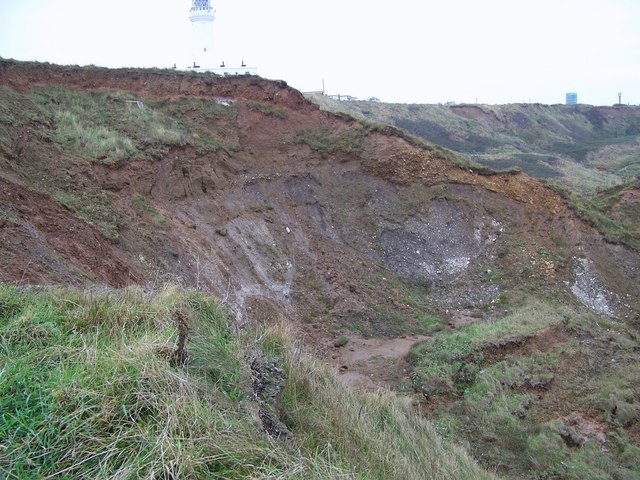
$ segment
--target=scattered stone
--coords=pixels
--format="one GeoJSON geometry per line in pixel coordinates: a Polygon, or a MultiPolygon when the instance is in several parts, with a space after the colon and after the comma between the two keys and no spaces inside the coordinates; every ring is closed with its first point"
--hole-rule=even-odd
{"type": "Polygon", "coordinates": [[[608,296],[610,292],[606,291],[597,278],[594,273],[594,269],[593,262],[586,258],[574,258],[575,264],[574,272],[575,280],[571,288],[572,293],[586,306],[596,312],[610,316],[614,316],[614,312],[609,302],[608,296]]]}

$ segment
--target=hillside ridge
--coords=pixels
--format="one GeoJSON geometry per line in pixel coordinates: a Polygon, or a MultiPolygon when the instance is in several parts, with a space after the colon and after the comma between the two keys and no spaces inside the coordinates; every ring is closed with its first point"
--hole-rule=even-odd
{"type": "Polygon", "coordinates": [[[321,95],[309,95],[309,99],[326,110],[346,113],[366,120],[395,125],[425,140],[442,145],[473,161],[494,169],[517,168],[534,177],[552,181],[579,192],[590,194],[634,179],[639,173],[638,143],[640,138],[640,106],[617,106],[518,104],[498,105],[468,104],[425,105],[415,104],[392,104],[360,101],[340,102],[321,95]]]}

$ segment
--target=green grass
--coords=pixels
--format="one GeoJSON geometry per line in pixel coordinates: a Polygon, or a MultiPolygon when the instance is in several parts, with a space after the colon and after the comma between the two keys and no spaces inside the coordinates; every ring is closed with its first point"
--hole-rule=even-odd
{"type": "Polygon", "coordinates": [[[442,331],[414,349],[412,354],[415,367],[412,377],[414,388],[426,397],[424,405],[431,408],[437,431],[444,437],[462,442],[481,463],[502,473],[508,478],[536,479],[559,478],[595,478],[640,479],[636,466],[640,458],[640,451],[629,437],[625,429],[635,424],[640,400],[638,371],[630,367],[638,361],[637,332],[623,323],[598,317],[584,309],[537,300],[528,300],[511,314],[499,319],[478,322],[450,331],[442,331]],[[577,412],[583,419],[596,418],[603,429],[602,440],[586,433],[568,419],[577,412]],[[528,343],[550,329],[556,329],[538,347],[527,350],[528,343]],[[587,346],[579,338],[591,338],[587,346]]]}
{"type": "MultiPolygon", "coordinates": [[[[269,347],[269,351],[278,351],[283,361],[287,378],[281,402],[282,418],[300,443],[302,451],[310,455],[319,455],[329,457],[334,464],[341,466],[347,477],[360,478],[397,479],[494,478],[491,474],[482,471],[468,463],[464,451],[448,442],[442,442],[431,425],[423,419],[409,412],[400,400],[391,394],[358,394],[344,387],[326,367],[308,358],[301,362],[296,353],[295,344],[291,344],[290,335],[274,329],[264,340],[269,347]]],[[[327,478],[339,478],[337,471],[327,478]]]]}
{"type": "Polygon", "coordinates": [[[182,131],[189,132],[188,143],[194,146],[199,153],[214,152],[221,149],[231,153],[240,151],[239,141],[229,138],[227,124],[237,122],[238,108],[236,101],[206,98],[181,97],[170,101],[165,99],[155,100],[147,102],[151,107],[163,113],[173,119],[182,131]]]}
{"type": "MultiPolygon", "coordinates": [[[[241,472],[250,468],[225,454],[224,444],[235,441],[224,425],[234,415],[233,402],[224,388],[226,380],[210,378],[213,368],[224,369],[237,383],[241,376],[235,339],[228,334],[229,319],[219,308],[199,295],[167,289],[151,294],[134,289],[117,292],[80,292],[53,290],[41,293],[20,291],[11,287],[2,287],[0,299],[1,379],[0,383],[2,420],[0,428],[3,450],[0,456],[0,471],[5,478],[39,478],[50,475],[59,478],[97,478],[117,476],[132,478],[155,476],[215,476],[233,468],[241,472]],[[167,353],[172,351],[177,337],[176,312],[183,312],[193,324],[188,346],[192,361],[186,370],[173,366],[167,353]],[[214,405],[226,406],[229,410],[226,415],[214,405]]],[[[234,433],[239,439],[246,435],[258,445],[266,443],[251,432],[250,424],[234,433]]]]}
{"type": "Polygon", "coordinates": [[[131,202],[135,210],[138,215],[149,220],[153,227],[161,229],[168,228],[171,224],[170,218],[159,212],[151,205],[148,202],[143,195],[137,194],[132,197],[131,202]]]}
{"type": "Polygon", "coordinates": [[[334,133],[325,128],[318,129],[309,129],[301,130],[296,133],[295,140],[296,143],[307,144],[311,149],[320,153],[324,156],[339,153],[358,156],[362,153],[364,145],[364,130],[334,133]]]}
{"type": "Polygon", "coordinates": [[[441,440],[430,424],[409,411],[399,400],[388,394],[362,395],[347,390],[328,370],[301,354],[288,329],[276,326],[270,330],[236,332],[231,317],[204,294],[168,287],[156,290],[133,288],[118,290],[23,289],[1,285],[0,298],[0,476],[10,479],[49,478],[241,478],[480,479],[493,477],[479,469],[461,449],[441,440]],[[270,408],[294,435],[290,440],[274,440],[262,427],[249,364],[258,356],[281,365],[285,373],[281,402],[270,408]]]}
{"type": "Polygon", "coordinates": [[[130,138],[123,136],[116,131],[103,126],[93,125],[82,121],[77,114],[64,110],[55,113],[55,120],[57,125],[56,140],[66,149],[81,153],[86,157],[92,159],[99,159],[108,164],[116,163],[133,157],[136,152],[134,145],[130,138]]]}
{"type": "Polygon", "coordinates": [[[77,213],[79,217],[89,224],[97,227],[108,240],[117,240],[119,236],[118,230],[121,222],[111,206],[115,196],[112,192],[90,188],[89,189],[76,191],[72,190],[58,190],[54,192],[53,198],[69,209],[77,213]]]}
{"type": "Polygon", "coordinates": [[[345,335],[340,335],[334,342],[334,347],[341,347],[345,346],[349,342],[349,338],[345,335]]]}
{"type": "MultiPolygon", "coordinates": [[[[235,122],[237,115],[236,103],[223,104],[211,98],[180,98],[171,101],[152,99],[144,102],[144,109],[131,102],[139,97],[127,91],[107,91],[76,90],[70,88],[37,86],[21,93],[7,86],[0,86],[0,155],[25,185],[47,194],[83,219],[87,223],[97,227],[108,240],[118,240],[120,226],[131,220],[117,209],[114,193],[95,183],[91,175],[86,175],[88,164],[100,163],[116,169],[126,162],[157,159],[165,155],[171,149],[192,145],[197,151],[205,153],[222,149],[232,152],[241,148],[223,135],[227,130],[218,130],[217,122],[235,122]],[[34,139],[27,143],[22,138],[34,139]]],[[[147,204],[137,206],[137,213],[155,227],[166,228],[170,220],[147,204]]]]}
{"type": "Polygon", "coordinates": [[[97,160],[107,164],[116,164],[122,161],[138,158],[150,158],[166,153],[169,147],[187,145],[187,135],[173,119],[148,106],[141,108],[131,101],[137,100],[133,95],[126,92],[102,92],[78,91],[54,87],[40,87],[27,95],[34,102],[55,127],[50,138],[66,150],[72,151],[87,160],[97,160]]]}
{"type": "Polygon", "coordinates": [[[269,104],[251,101],[246,105],[252,110],[258,111],[267,116],[272,116],[279,119],[283,120],[287,118],[287,113],[283,110],[276,108],[269,104]]]}
{"type": "Polygon", "coordinates": [[[477,322],[464,328],[435,335],[431,340],[416,347],[412,353],[418,360],[413,376],[414,385],[421,390],[426,386],[432,385],[444,388],[443,392],[453,392],[455,388],[454,376],[470,359],[481,358],[483,350],[501,347],[510,343],[521,341],[545,328],[559,324],[563,318],[562,310],[556,310],[541,302],[533,300],[529,304],[517,309],[514,313],[498,320],[477,322]]]}
{"type": "Polygon", "coordinates": [[[606,239],[612,242],[624,244],[640,252],[640,217],[637,203],[619,204],[620,197],[627,189],[638,189],[638,181],[636,180],[631,183],[614,187],[594,197],[587,197],[569,191],[556,185],[549,185],[557,192],[564,197],[577,214],[593,226],[599,229],[606,239]]]}
{"type": "Polygon", "coordinates": [[[232,121],[237,118],[237,103],[228,101],[219,101],[209,98],[185,97],[181,97],[171,101],[163,100],[149,102],[152,107],[163,111],[167,111],[172,117],[183,118],[189,116],[193,116],[194,121],[205,123],[221,119],[232,121]]]}
{"type": "Polygon", "coordinates": [[[136,158],[150,158],[166,153],[169,147],[182,146],[188,144],[187,135],[174,119],[148,106],[141,108],[130,102],[136,100],[135,96],[127,92],[100,92],[84,91],[54,87],[37,87],[27,93],[19,93],[4,86],[0,94],[0,117],[6,125],[35,127],[33,133],[53,142],[64,150],[85,160],[113,164],[136,158]]]}
{"type": "Polygon", "coordinates": [[[634,136],[617,136],[611,137],[590,139],[589,141],[582,141],[578,143],[558,143],[553,145],[552,150],[555,152],[566,155],[581,163],[585,161],[587,156],[591,152],[595,152],[605,147],[621,144],[629,142],[635,138],[634,136]]]}

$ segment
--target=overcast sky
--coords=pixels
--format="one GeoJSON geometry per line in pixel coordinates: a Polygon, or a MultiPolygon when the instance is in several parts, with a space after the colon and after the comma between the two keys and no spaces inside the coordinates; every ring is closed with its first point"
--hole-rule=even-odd
{"type": "MultiPolygon", "coordinates": [[[[622,92],[623,103],[640,104],[640,0],[398,0],[390,1],[338,0],[312,1],[290,0],[214,0],[217,54],[229,66],[239,65],[242,59],[263,77],[284,80],[301,91],[322,90],[323,80],[327,93],[379,98],[391,102],[418,103],[460,102],[499,103],[525,102],[564,103],[566,92],[577,92],[580,103],[607,105],[617,102],[617,92],[622,92]]],[[[191,27],[188,17],[191,0],[112,0],[108,1],[54,0],[0,0],[0,57],[65,64],[92,64],[111,67],[132,66],[187,67],[191,62],[191,27]]]]}

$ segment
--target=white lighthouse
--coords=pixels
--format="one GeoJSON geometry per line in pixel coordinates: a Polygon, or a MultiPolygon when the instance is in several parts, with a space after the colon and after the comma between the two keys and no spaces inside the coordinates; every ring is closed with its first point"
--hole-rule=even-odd
{"type": "Polygon", "coordinates": [[[220,57],[214,49],[215,44],[213,23],[215,19],[215,12],[211,5],[211,0],[192,0],[189,16],[192,26],[192,64],[188,67],[201,71],[207,71],[222,75],[257,74],[257,68],[253,67],[247,67],[243,59],[239,61],[241,66],[225,65],[225,59],[220,57]]]}
{"type": "Polygon", "coordinates": [[[189,18],[192,23],[192,56],[193,68],[211,69],[217,67],[214,51],[214,35],[213,24],[215,17],[215,12],[211,6],[210,0],[192,0],[189,18]]]}

